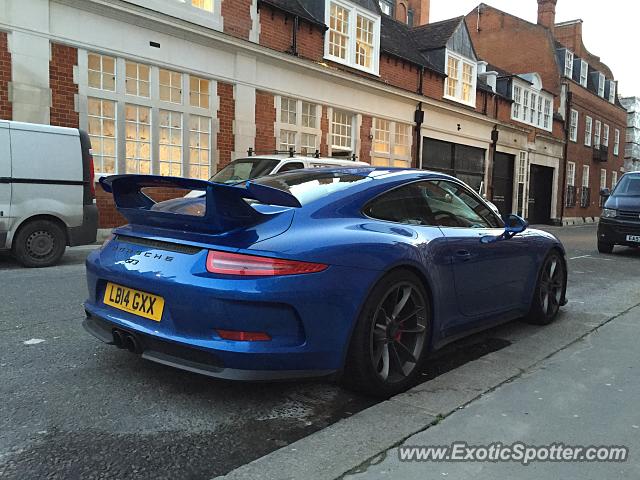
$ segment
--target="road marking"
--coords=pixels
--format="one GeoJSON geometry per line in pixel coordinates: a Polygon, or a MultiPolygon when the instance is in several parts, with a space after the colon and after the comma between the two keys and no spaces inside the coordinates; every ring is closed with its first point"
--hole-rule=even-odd
{"type": "Polygon", "coordinates": [[[583,258],[587,258],[592,256],[590,255],[584,255],[582,256],[572,257],[568,259],[570,260],[578,259],[583,258]]]}
{"type": "Polygon", "coordinates": [[[24,345],[34,345],[39,344],[45,342],[45,340],[43,339],[33,338],[29,340],[23,342],[24,345]]]}

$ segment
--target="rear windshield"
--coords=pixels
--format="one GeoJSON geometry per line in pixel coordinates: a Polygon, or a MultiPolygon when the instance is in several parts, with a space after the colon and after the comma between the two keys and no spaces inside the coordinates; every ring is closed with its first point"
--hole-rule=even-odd
{"type": "Polygon", "coordinates": [[[355,174],[347,172],[335,172],[307,171],[305,172],[294,172],[264,177],[253,181],[255,183],[275,188],[289,193],[296,197],[301,204],[304,205],[328,195],[366,181],[371,181],[370,177],[355,174]]]}
{"type": "Polygon", "coordinates": [[[640,196],[640,175],[624,175],[616,187],[613,193],[614,196],[640,196]]]}
{"type": "Polygon", "coordinates": [[[258,177],[270,174],[280,161],[276,159],[252,158],[246,158],[233,161],[210,178],[211,182],[227,184],[237,183],[258,177]]]}

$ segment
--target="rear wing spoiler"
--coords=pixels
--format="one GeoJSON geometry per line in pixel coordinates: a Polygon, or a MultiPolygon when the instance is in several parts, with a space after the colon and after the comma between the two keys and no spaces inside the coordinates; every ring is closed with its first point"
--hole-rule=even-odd
{"type": "Polygon", "coordinates": [[[244,184],[228,185],[194,179],[148,175],[114,175],[100,178],[99,183],[106,192],[112,193],[116,207],[121,214],[132,224],[144,225],[209,233],[219,233],[260,223],[267,215],[260,213],[245,201],[248,199],[271,205],[298,208],[302,206],[297,198],[287,192],[248,181],[244,184]],[[203,198],[180,198],[160,203],[155,201],[142,191],[146,188],[156,188],[179,189],[187,191],[195,190],[204,192],[204,211],[202,208],[203,198]]]}

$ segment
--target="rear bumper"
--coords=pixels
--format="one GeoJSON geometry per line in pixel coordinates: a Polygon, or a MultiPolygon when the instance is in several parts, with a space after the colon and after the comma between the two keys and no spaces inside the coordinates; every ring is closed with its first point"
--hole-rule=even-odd
{"type": "Polygon", "coordinates": [[[598,227],[597,237],[599,242],[636,247],[640,247],[640,243],[627,241],[627,235],[640,236],[640,222],[636,222],[613,219],[607,219],[601,218],[598,227]]]}
{"type": "Polygon", "coordinates": [[[75,246],[92,244],[96,242],[98,225],[98,210],[95,204],[83,205],[83,221],[81,225],[76,227],[71,227],[67,229],[69,246],[75,246]]]}
{"type": "Polygon", "coordinates": [[[336,370],[259,370],[237,369],[225,367],[223,361],[214,353],[198,349],[182,344],[158,339],[152,336],[129,330],[124,330],[116,324],[112,323],[88,313],[83,323],[83,327],[91,334],[100,340],[108,344],[114,345],[113,334],[114,330],[124,331],[135,336],[140,346],[142,358],[165,365],[215,378],[238,381],[261,381],[290,379],[327,376],[333,374],[336,370]]]}

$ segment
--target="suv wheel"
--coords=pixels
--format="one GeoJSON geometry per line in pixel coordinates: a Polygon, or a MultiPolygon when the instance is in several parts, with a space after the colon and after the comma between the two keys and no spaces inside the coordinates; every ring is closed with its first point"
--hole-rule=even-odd
{"type": "Polygon", "coordinates": [[[613,252],[614,244],[598,241],[597,246],[598,251],[599,253],[610,254],[613,252]]]}
{"type": "Polygon", "coordinates": [[[17,233],[13,241],[13,253],[15,257],[23,266],[36,268],[50,266],[57,263],[65,252],[66,246],[66,235],[64,230],[56,223],[48,220],[34,220],[21,227],[17,233]]]}

